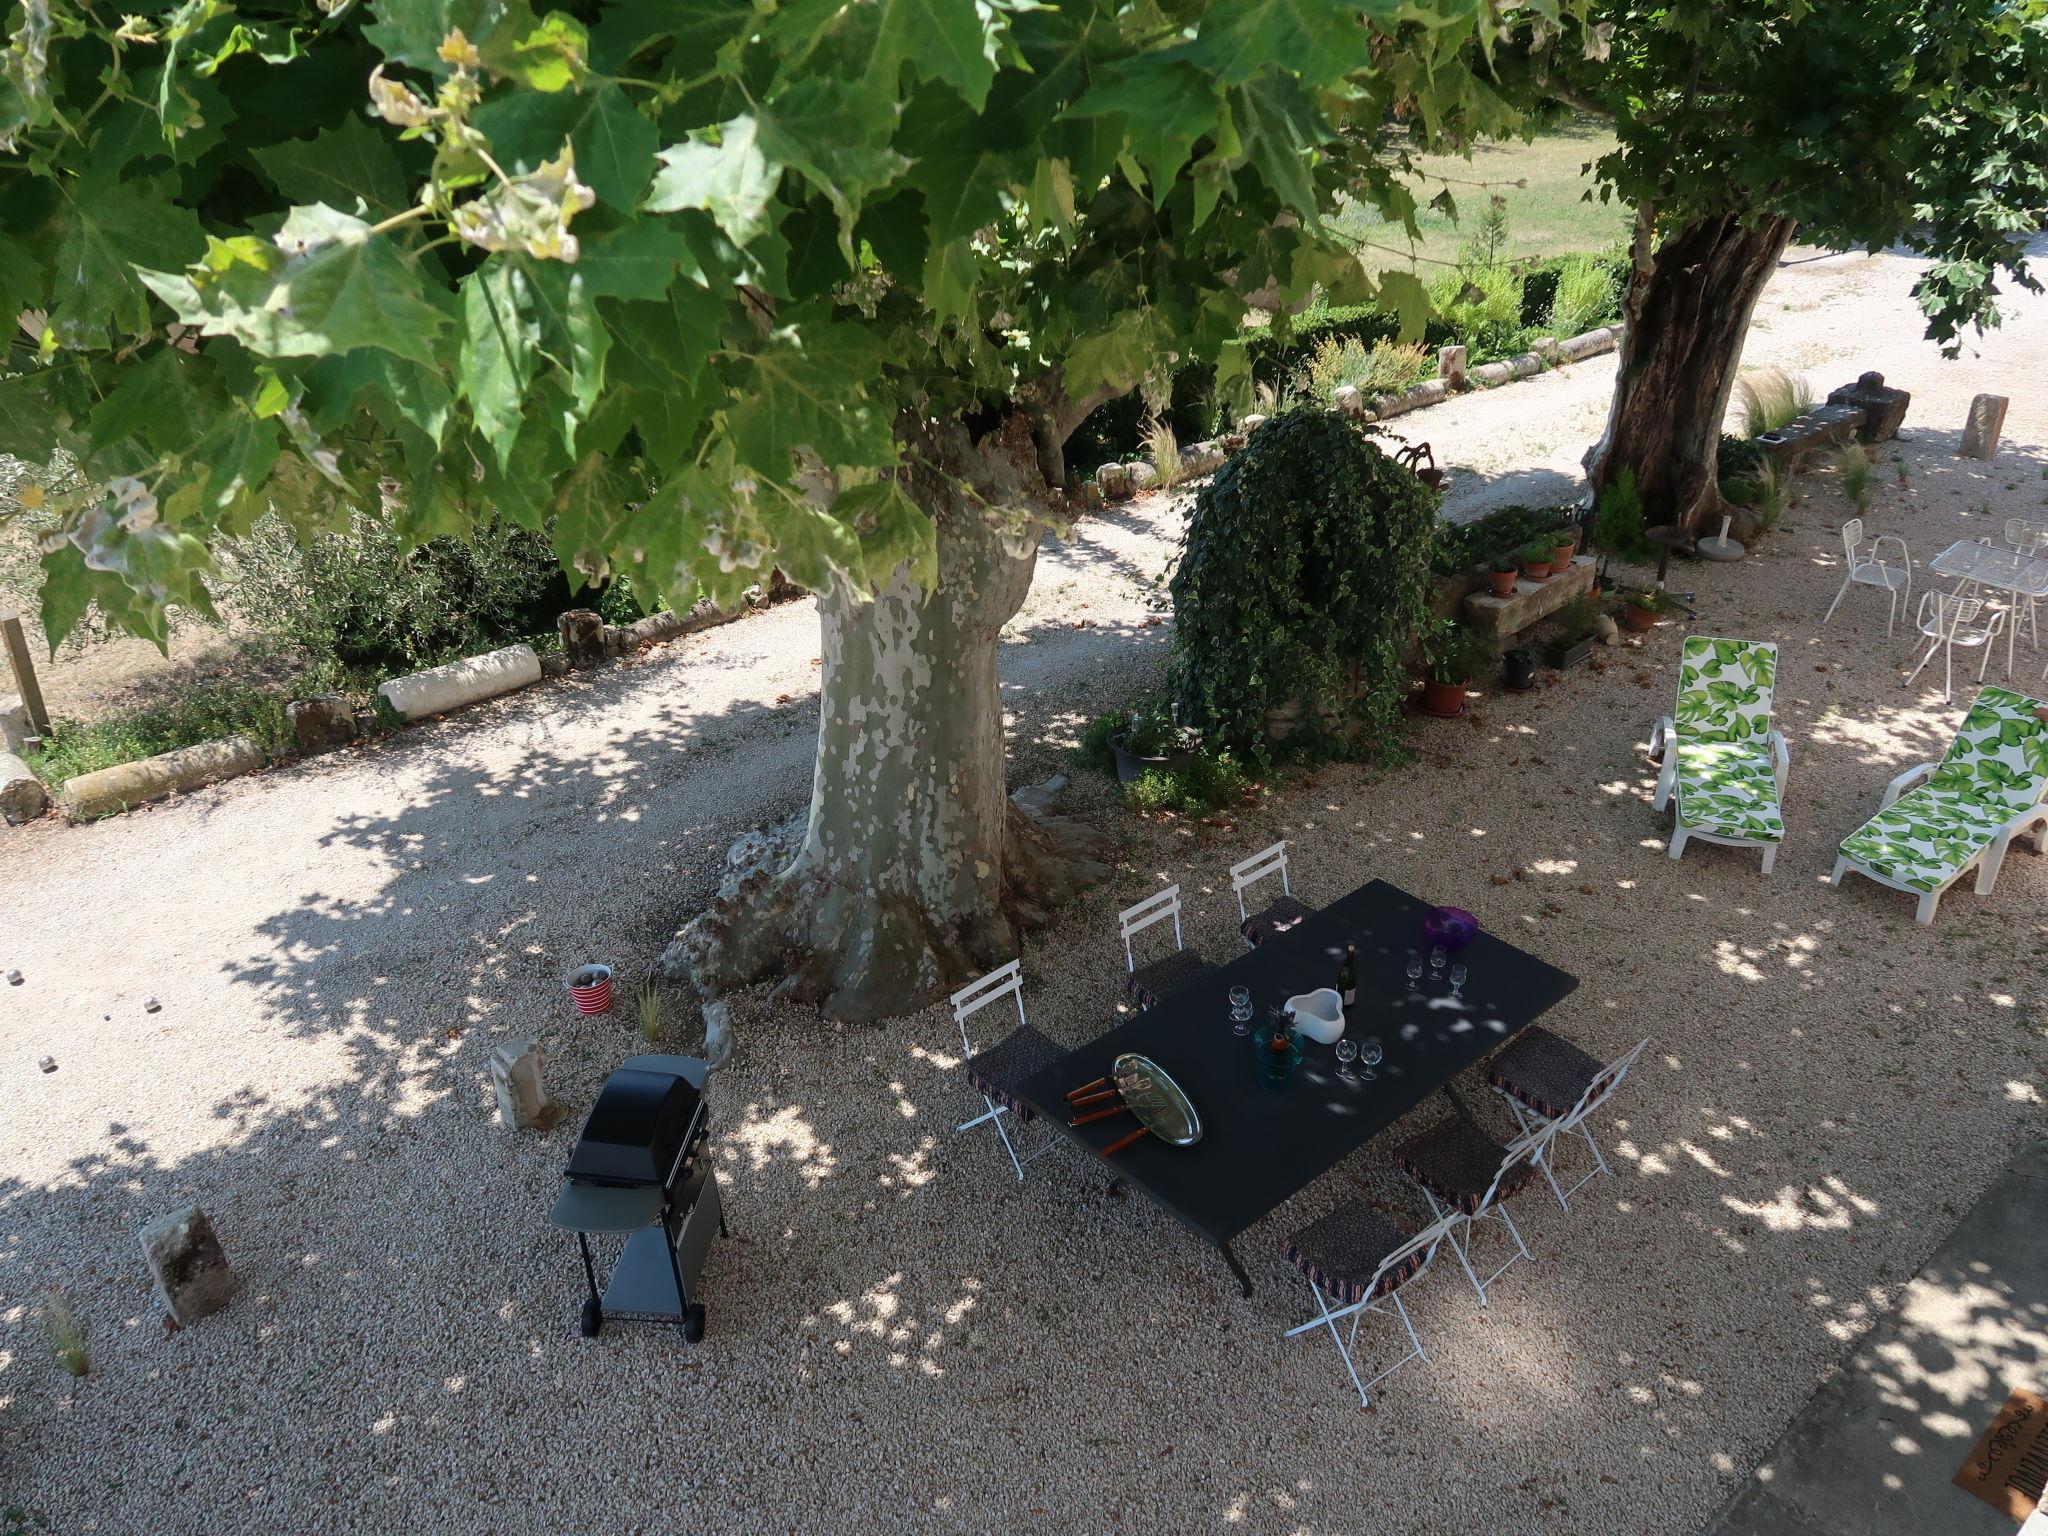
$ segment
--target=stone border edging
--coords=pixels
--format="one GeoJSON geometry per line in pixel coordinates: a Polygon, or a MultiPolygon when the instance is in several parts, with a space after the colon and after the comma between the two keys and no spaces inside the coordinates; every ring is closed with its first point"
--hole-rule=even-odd
{"type": "Polygon", "coordinates": [[[265,758],[261,747],[247,736],[238,735],[202,743],[74,777],[60,786],[57,801],[67,821],[76,822],[107,816],[169,795],[247,773],[263,765],[265,758]]]}
{"type": "Polygon", "coordinates": [[[492,698],[537,682],[543,677],[539,657],[531,646],[521,643],[385,681],[375,691],[407,723],[492,698]]]}

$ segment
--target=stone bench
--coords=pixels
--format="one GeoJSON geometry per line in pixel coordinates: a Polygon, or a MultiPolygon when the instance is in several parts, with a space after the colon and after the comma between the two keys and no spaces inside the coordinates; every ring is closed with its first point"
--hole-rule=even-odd
{"type": "Polygon", "coordinates": [[[1568,570],[1539,583],[1519,576],[1514,591],[1507,597],[1494,597],[1489,590],[1472,593],[1464,599],[1465,615],[1474,628],[1493,637],[1497,644],[1558,611],[1575,598],[1588,594],[1597,576],[1597,561],[1593,556],[1575,556],[1568,570]]]}

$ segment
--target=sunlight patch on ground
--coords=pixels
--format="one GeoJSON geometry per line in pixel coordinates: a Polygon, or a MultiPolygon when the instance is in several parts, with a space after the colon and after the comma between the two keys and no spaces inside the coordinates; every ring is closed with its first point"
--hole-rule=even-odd
{"type": "Polygon", "coordinates": [[[798,1106],[791,1104],[764,1116],[758,1103],[746,1106],[740,1125],[727,1135],[723,1156],[729,1162],[737,1162],[744,1154],[749,1168],[757,1172],[779,1162],[789,1163],[809,1187],[815,1188],[824,1180],[837,1172],[839,1164],[830,1144],[816,1134],[798,1106]]]}

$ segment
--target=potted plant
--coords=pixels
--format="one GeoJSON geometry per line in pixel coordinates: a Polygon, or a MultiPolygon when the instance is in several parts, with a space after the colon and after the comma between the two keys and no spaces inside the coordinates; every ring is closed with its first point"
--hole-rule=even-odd
{"type": "Polygon", "coordinates": [[[1567,570],[1578,547],[1577,532],[1567,525],[1560,528],[1550,535],[1552,568],[1560,574],[1567,570]]]}
{"type": "Polygon", "coordinates": [[[1498,598],[1505,598],[1512,595],[1517,583],[1519,568],[1517,559],[1511,555],[1496,557],[1490,564],[1489,571],[1492,595],[1498,598]]]}
{"type": "Polygon", "coordinates": [[[1519,552],[1519,559],[1523,573],[1532,580],[1539,582],[1547,580],[1551,573],[1551,547],[1547,540],[1528,543],[1519,552]]]}
{"type": "Polygon", "coordinates": [[[1443,719],[1463,714],[1467,684],[1492,656],[1492,642],[1485,636],[1465,625],[1442,619],[1425,641],[1424,652],[1427,669],[1422,706],[1424,712],[1443,719]]]}
{"type": "Polygon", "coordinates": [[[1585,659],[1597,643],[1596,633],[1598,614],[1589,598],[1582,596],[1568,603],[1559,613],[1557,639],[1549,648],[1549,662],[1554,667],[1563,670],[1585,659]]]}
{"type": "Polygon", "coordinates": [[[1533,651],[1519,647],[1506,651],[1503,656],[1505,686],[1512,691],[1526,691],[1534,687],[1536,678],[1537,660],[1533,651]]]}
{"type": "Polygon", "coordinates": [[[1670,601],[1662,591],[1652,589],[1632,592],[1627,595],[1623,623],[1630,632],[1642,632],[1653,628],[1661,615],[1669,611],[1670,601]]]}
{"type": "Polygon", "coordinates": [[[1119,783],[1131,783],[1152,769],[1169,774],[1181,772],[1191,764],[1199,746],[1199,733],[1178,723],[1178,706],[1169,706],[1162,700],[1153,698],[1132,711],[1127,729],[1110,737],[1119,783]]]}

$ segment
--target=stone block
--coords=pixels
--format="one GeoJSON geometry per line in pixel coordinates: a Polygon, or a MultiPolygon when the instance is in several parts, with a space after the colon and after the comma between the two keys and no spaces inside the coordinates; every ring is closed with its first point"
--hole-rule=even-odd
{"type": "Polygon", "coordinates": [[[1509,359],[1508,364],[1515,379],[1527,378],[1543,371],[1545,367],[1544,359],[1533,350],[1509,359]]]}
{"type": "Polygon", "coordinates": [[[1438,374],[1451,388],[1460,389],[1466,387],[1469,367],[1469,349],[1463,345],[1451,345],[1440,348],[1438,356],[1438,374]]]}
{"type": "Polygon", "coordinates": [[[356,734],[356,723],[352,707],[345,698],[336,694],[320,694],[307,699],[289,701],[286,708],[287,717],[293,729],[295,741],[301,752],[316,753],[332,749],[353,740],[356,734]]]}
{"type": "Polygon", "coordinates": [[[533,1128],[541,1125],[547,1101],[541,1075],[541,1055],[537,1043],[523,1038],[502,1042],[491,1053],[489,1063],[500,1123],[507,1129],[533,1128]]]}
{"type": "Polygon", "coordinates": [[[207,1218],[197,1206],[188,1206],[144,1226],[139,1233],[141,1246],[159,1292],[174,1321],[186,1327],[225,1306],[239,1284],[207,1218]]]}
{"type": "Polygon", "coordinates": [[[1099,466],[1096,475],[1096,483],[1105,499],[1112,502],[1129,500],[1136,490],[1129,465],[1113,463],[1099,466]]]}
{"type": "Polygon", "coordinates": [[[1160,478],[1157,470],[1150,462],[1138,461],[1127,466],[1134,494],[1143,493],[1156,488],[1160,478]]]}
{"type": "Polygon", "coordinates": [[[1558,342],[1558,350],[1566,361],[1579,361],[1613,350],[1618,343],[1618,331],[1614,328],[1602,327],[1558,342]]]}
{"type": "Polygon", "coordinates": [[[1511,381],[1515,376],[1512,364],[1505,362],[1496,362],[1479,366],[1471,371],[1470,378],[1475,385],[1482,387],[1494,387],[1511,381]]]}
{"type": "Polygon", "coordinates": [[[1597,573],[1597,562],[1592,556],[1575,556],[1568,570],[1539,583],[1522,576],[1508,597],[1496,598],[1488,591],[1475,592],[1464,599],[1464,610],[1473,626],[1501,641],[1558,611],[1573,599],[1589,592],[1597,573]]]}
{"type": "Polygon", "coordinates": [[[1255,413],[1242,418],[1239,424],[1240,431],[1248,437],[1267,421],[1266,415],[1255,413]]]}
{"type": "Polygon", "coordinates": [[[1530,345],[1531,352],[1538,357],[1548,366],[1555,366],[1563,360],[1561,345],[1556,338],[1544,336],[1533,339],[1530,345]]]}
{"type": "Polygon", "coordinates": [[[542,677],[538,656],[529,645],[517,644],[481,655],[466,658],[381,684],[378,691],[399,715],[409,721],[449,711],[531,685],[542,677]]]}
{"type": "Polygon", "coordinates": [[[2009,402],[2007,397],[1981,393],[1973,397],[1958,454],[1987,461],[1994,459],[2001,436],[2009,402]]]}
{"type": "Polygon", "coordinates": [[[19,695],[0,695],[0,751],[19,753],[24,749],[31,733],[26,706],[19,695]]]}
{"type": "Polygon", "coordinates": [[[557,625],[563,654],[571,668],[585,668],[600,664],[606,657],[605,621],[597,612],[586,609],[565,611],[558,616],[557,625]]]}
{"type": "Polygon", "coordinates": [[[57,797],[65,817],[74,821],[110,814],[181,791],[188,790],[254,770],[264,762],[261,748],[247,736],[233,736],[74,777],[64,784],[57,797]]]}
{"type": "Polygon", "coordinates": [[[1183,451],[1183,478],[1193,479],[1211,475],[1221,468],[1227,459],[1227,454],[1219,443],[1211,440],[1193,444],[1183,451]]]}
{"type": "Polygon", "coordinates": [[[1883,373],[1872,371],[1863,373],[1854,383],[1836,389],[1827,396],[1827,404],[1861,408],[1866,412],[1864,424],[1858,429],[1858,438],[1865,443],[1889,440],[1897,435],[1911,400],[1911,393],[1885,385],[1883,373]]]}
{"type": "Polygon", "coordinates": [[[10,752],[0,751],[0,816],[9,824],[19,824],[41,817],[48,808],[49,798],[46,788],[21,758],[10,752]]]}
{"type": "Polygon", "coordinates": [[[1342,385],[1333,391],[1332,404],[1335,409],[1350,415],[1359,415],[1365,411],[1365,401],[1362,393],[1356,386],[1342,385]]]}

